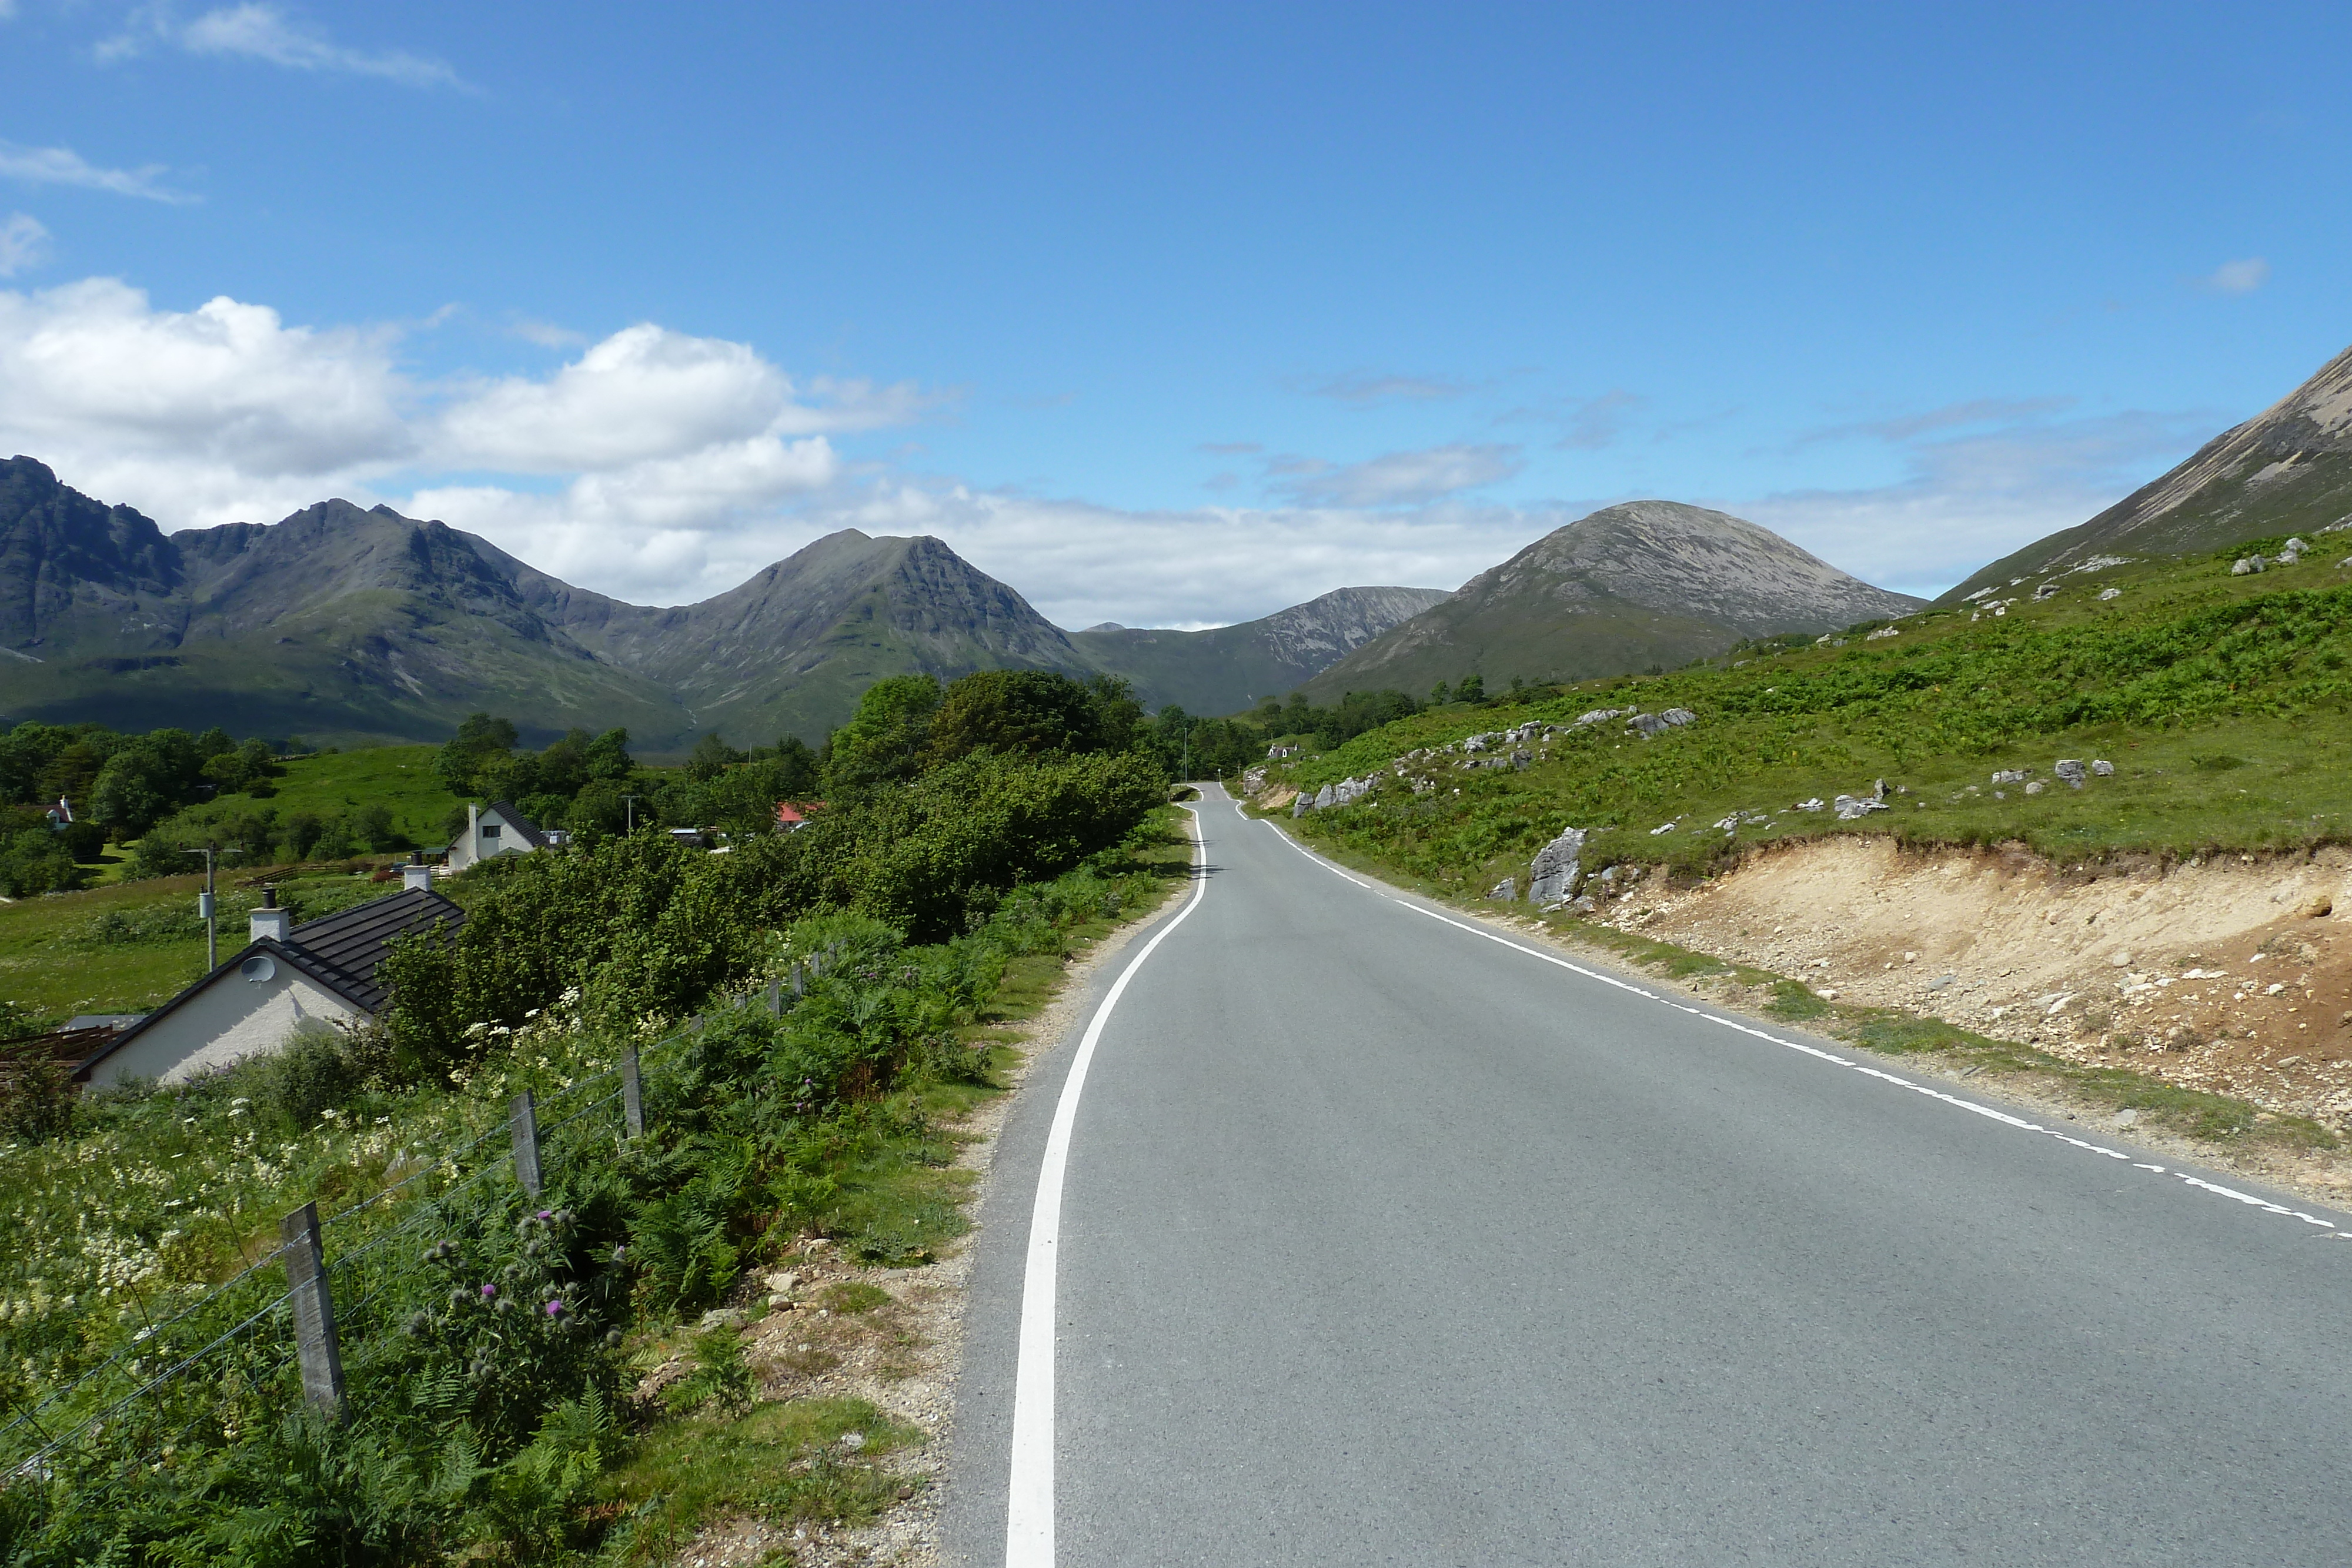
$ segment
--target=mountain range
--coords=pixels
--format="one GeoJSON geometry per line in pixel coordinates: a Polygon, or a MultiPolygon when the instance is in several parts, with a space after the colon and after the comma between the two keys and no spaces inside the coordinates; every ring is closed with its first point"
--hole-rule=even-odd
{"type": "Polygon", "coordinates": [[[813,740],[848,715],[865,686],[882,675],[925,670],[946,678],[989,666],[1127,674],[1147,706],[1218,714],[1295,687],[1339,656],[1445,595],[1441,589],[1347,588],[1257,621],[1202,632],[1098,627],[1068,634],[938,539],[831,533],[712,600],[670,609],[636,606],[564,583],[461,529],[333,499],[268,526],[239,524],[166,534],[140,512],[81,496],[32,457],[0,463],[0,721],[93,719],[121,728],[219,724],[237,733],[300,734],[320,742],[439,737],[477,707],[507,713],[530,736],[621,725],[652,752],[677,749],[711,728],[744,742],[795,733],[813,740]]]}
{"type": "MultiPolygon", "coordinates": [[[[710,729],[746,743],[793,733],[813,740],[847,716],[865,685],[886,674],[1009,667],[1125,675],[1147,706],[1221,715],[1296,690],[1320,703],[1351,689],[1424,692],[1438,681],[1579,678],[1675,666],[1754,636],[1833,630],[1918,609],[1922,601],[1864,584],[1768,530],[1723,513],[1657,499],[1609,507],[1550,533],[1457,589],[1349,587],[1240,625],[1195,632],[1101,625],[1066,632],[937,538],[828,534],[719,596],[684,607],[641,607],[569,585],[447,524],[330,499],[276,522],[164,532],[141,512],[82,496],[30,456],[0,463],[0,721],[92,719],[125,729],[173,724],[339,742],[436,738],[478,708],[511,716],[530,737],[624,725],[647,752],[676,751],[710,729]]],[[[2214,551],[2263,537],[2352,528],[2352,349],[2284,399],[2095,517],[1990,564],[1945,598],[2106,558],[2214,551]]]]}

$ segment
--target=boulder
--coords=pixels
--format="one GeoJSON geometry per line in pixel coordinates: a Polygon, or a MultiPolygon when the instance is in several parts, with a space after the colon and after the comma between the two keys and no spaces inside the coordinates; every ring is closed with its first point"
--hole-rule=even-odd
{"type": "Polygon", "coordinates": [[[2120,597],[2122,591],[2119,588],[2110,587],[2102,591],[2097,597],[2100,601],[2110,601],[2120,597]]]}
{"type": "Polygon", "coordinates": [[[2083,788],[2086,774],[2085,765],[2081,759],[2063,758],[2055,762],[2053,771],[2056,778],[2076,789],[2083,788]]]}
{"type": "Polygon", "coordinates": [[[1695,722],[1697,716],[1691,710],[1677,706],[1664,710],[1658,716],[1664,724],[1676,727],[1687,726],[1695,722]]]}
{"type": "Polygon", "coordinates": [[[2267,564],[2263,556],[2257,554],[2238,559],[2231,566],[2231,574],[2235,576],[2263,572],[2267,564]]]}
{"type": "Polygon", "coordinates": [[[2116,770],[2114,763],[2106,759],[2094,759],[2090,764],[2090,770],[2094,775],[2101,777],[2112,777],[2116,770]]]}
{"type": "Polygon", "coordinates": [[[1302,817],[1314,809],[1314,799],[1302,791],[1296,798],[1293,803],[1292,816],[1295,820],[1302,817]]]}
{"type": "Polygon", "coordinates": [[[1546,909],[1568,901],[1575,894],[1580,876],[1580,853],[1587,836],[1585,831],[1570,828],[1538,852],[1531,863],[1530,901],[1546,909]]]}
{"type": "Polygon", "coordinates": [[[1841,794],[1832,802],[1837,819],[1843,821],[1855,820],[1874,811],[1885,811],[1890,809],[1884,801],[1869,797],[1855,798],[1841,794]]]}
{"type": "Polygon", "coordinates": [[[1327,809],[1336,803],[1336,792],[1333,785],[1326,783],[1315,797],[1314,807],[1318,810],[1327,809]]]}
{"type": "Polygon", "coordinates": [[[1996,770],[1991,776],[1991,783],[1997,786],[2021,783],[2025,781],[2027,776],[2024,770],[2019,769],[1996,770]]]}
{"type": "Polygon", "coordinates": [[[2042,792],[2045,785],[2040,780],[2027,782],[2024,791],[2028,796],[2037,795],[2042,792]]]}
{"type": "Polygon", "coordinates": [[[1517,882],[1515,877],[1506,877],[1492,889],[1486,896],[1490,900],[1513,901],[1517,899],[1517,882]]]}

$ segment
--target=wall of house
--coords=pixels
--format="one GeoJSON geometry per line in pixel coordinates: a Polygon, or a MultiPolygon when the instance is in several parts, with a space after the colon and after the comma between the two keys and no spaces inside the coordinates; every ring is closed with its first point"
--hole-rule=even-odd
{"type": "Polygon", "coordinates": [[[479,862],[500,854],[530,852],[531,847],[500,814],[484,810],[452,842],[447,862],[452,870],[462,870],[479,862]],[[498,829],[497,837],[484,838],[480,831],[485,828],[498,829]]]}
{"type": "Polygon", "coordinates": [[[226,968],[209,985],[97,1064],[90,1075],[93,1085],[136,1078],[176,1084],[194,1074],[279,1049],[299,1023],[312,1019],[333,1022],[359,1016],[353,1008],[278,959],[271,980],[248,981],[234,968],[226,968]]]}

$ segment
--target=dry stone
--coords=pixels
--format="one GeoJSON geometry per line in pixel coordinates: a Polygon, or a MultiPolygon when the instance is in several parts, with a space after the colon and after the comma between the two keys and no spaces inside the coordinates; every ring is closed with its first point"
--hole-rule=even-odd
{"type": "Polygon", "coordinates": [[[2084,763],[2081,759],[2063,758],[2055,762],[2053,771],[2056,778],[2076,789],[2083,788],[2086,774],[2084,763]]]}
{"type": "Polygon", "coordinates": [[[1538,852],[1531,864],[1530,901],[1541,907],[1551,908],[1573,897],[1580,876],[1580,853],[1587,836],[1585,831],[1570,828],[1538,852]]]}

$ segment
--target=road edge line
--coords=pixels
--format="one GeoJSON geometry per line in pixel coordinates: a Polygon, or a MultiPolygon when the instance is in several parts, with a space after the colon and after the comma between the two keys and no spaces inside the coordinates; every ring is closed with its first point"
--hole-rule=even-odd
{"type": "Polygon", "coordinates": [[[1095,1048],[1127,985],[1161,943],[1199,906],[1206,893],[1205,844],[1200,810],[1186,805],[1192,827],[1194,890],[1183,907],[1156,932],[1119,973],[1090,1019],[1059,1094],[1041,1166],[1027,1245],[1017,1351],[1007,1497],[1005,1568],[1054,1568],[1055,1558],[1055,1427],[1057,1259],[1062,1194],[1076,1114],[1095,1048]]]}

